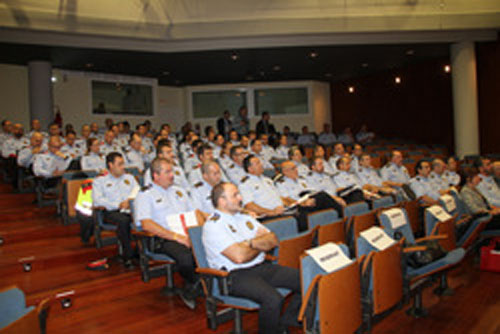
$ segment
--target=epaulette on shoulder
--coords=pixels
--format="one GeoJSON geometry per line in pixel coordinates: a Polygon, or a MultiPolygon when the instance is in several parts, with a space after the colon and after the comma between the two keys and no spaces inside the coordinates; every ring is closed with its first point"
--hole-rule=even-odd
{"type": "Polygon", "coordinates": [[[284,175],[280,173],[281,174],[278,174],[275,176],[273,181],[276,182],[281,183],[285,182],[284,175]]]}
{"type": "Polygon", "coordinates": [[[235,167],[234,163],[230,165],[229,168],[231,169],[235,167]]]}
{"type": "Polygon", "coordinates": [[[310,170],[307,174],[308,176],[312,176],[313,174],[312,170],[311,172],[310,170]]]}
{"type": "Polygon", "coordinates": [[[202,186],[203,184],[201,181],[197,183],[193,186],[196,188],[198,188],[202,186]]]}
{"type": "Polygon", "coordinates": [[[146,191],[152,187],[151,183],[150,185],[148,185],[141,187],[141,192],[142,192],[146,191]]]}
{"type": "Polygon", "coordinates": [[[220,215],[217,213],[213,213],[211,217],[210,216],[209,220],[214,221],[216,221],[220,219],[220,215]]]}
{"type": "Polygon", "coordinates": [[[421,181],[421,179],[418,175],[416,178],[417,181],[421,181]]]}
{"type": "Polygon", "coordinates": [[[333,173],[332,177],[335,177],[339,175],[341,173],[338,171],[334,173],[333,173]]]}
{"type": "Polygon", "coordinates": [[[246,182],[249,178],[249,176],[245,175],[247,176],[245,176],[239,181],[242,183],[246,182]]]}

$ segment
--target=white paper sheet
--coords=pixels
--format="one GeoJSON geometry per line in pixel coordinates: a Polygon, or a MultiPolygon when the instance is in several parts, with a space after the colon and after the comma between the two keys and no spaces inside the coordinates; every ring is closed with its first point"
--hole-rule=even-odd
{"type": "Polygon", "coordinates": [[[331,242],[325,244],[312,249],[306,250],[306,253],[312,257],[315,261],[325,272],[330,273],[334,271],[347,265],[352,263],[352,260],[347,257],[339,246],[331,242]]]}
{"type": "Polygon", "coordinates": [[[445,205],[446,211],[451,212],[455,210],[456,208],[456,204],[454,198],[450,195],[444,195],[440,197],[442,198],[441,199],[445,205]]]}
{"type": "Polygon", "coordinates": [[[407,223],[405,214],[404,213],[401,208],[392,208],[394,209],[390,209],[383,212],[389,219],[392,228],[395,229],[405,225],[407,223]]]}
{"type": "Polygon", "coordinates": [[[437,205],[434,205],[426,209],[427,210],[437,219],[441,222],[443,222],[452,218],[452,216],[447,213],[443,208],[437,205]]]}
{"type": "Polygon", "coordinates": [[[360,236],[366,240],[375,248],[380,251],[382,251],[395,244],[395,241],[386,234],[384,230],[376,226],[374,226],[362,232],[361,231],[360,236]]]}
{"type": "Polygon", "coordinates": [[[180,213],[167,216],[165,220],[165,225],[164,227],[170,231],[186,236],[182,222],[181,217],[183,215],[186,227],[187,228],[198,225],[196,216],[195,211],[190,211],[188,212],[180,213]]]}

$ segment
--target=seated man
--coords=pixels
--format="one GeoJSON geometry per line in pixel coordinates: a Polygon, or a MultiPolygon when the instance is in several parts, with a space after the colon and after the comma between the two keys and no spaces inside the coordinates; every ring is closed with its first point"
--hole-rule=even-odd
{"type": "Polygon", "coordinates": [[[461,178],[460,176],[457,172],[457,163],[456,159],[452,156],[450,156],[447,161],[446,171],[444,173],[444,177],[449,187],[456,186],[460,185],[461,178]]]}
{"type": "MultiPolygon", "coordinates": [[[[252,217],[241,213],[241,204],[242,198],[235,185],[227,183],[222,183],[213,188],[211,197],[216,210],[203,227],[202,241],[205,248],[209,265],[213,269],[229,271],[229,295],[251,299],[260,305],[259,314],[259,334],[271,334],[284,332],[288,326],[298,326],[297,319],[300,303],[300,279],[298,270],[270,263],[264,262],[265,252],[269,251],[279,244],[276,236],[252,217]],[[284,298],[275,288],[286,288],[291,290],[294,294],[282,316],[281,311],[284,302],[284,298]]],[[[259,161],[255,156],[254,160],[259,161]]]]}
{"type": "Polygon", "coordinates": [[[432,170],[429,176],[431,180],[434,184],[434,187],[438,190],[441,195],[448,194],[450,189],[450,187],[447,181],[444,176],[445,168],[446,170],[446,165],[443,160],[439,159],[434,159],[432,162],[432,170]]]}
{"type": "Polygon", "coordinates": [[[198,153],[198,149],[202,146],[205,145],[201,139],[195,139],[191,144],[191,148],[192,154],[191,154],[184,159],[184,170],[187,176],[188,175],[189,175],[194,168],[198,168],[200,167],[202,162],[199,159],[198,153]]]}
{"type": "Polygon", "coordinates": [[[293,146],[289,149],[288,156],[289,160],[291,160],[297,167],[298,172],[299,176],[304,177],[306,177],[310,170],[309,169],[307,165],[302,162],[303,156],[301,150],[299,146],[293,146]]]}
{"type": "Polygon", "coordinates": [[[325,172],[324,166],[326,163],[323,158],[318,157],[314,157],[311,162],[310,165],[311,172],[309,172],[306,178],[308,180],[308,184],[316,191],[323,191],[327,193],[344,207],[346,204],[344,200],[337,196],[336,190],[337,188],[330,175],[325,172]]]}
{"type": "Polygon", "coordinates": [[[389,194],[394,195],[398,192],[396,189],[392,188],[385,182],[381,178],[371,165],[371,158],[370,154],[365,153],[361,155],[359,162],[359,166],[356,170],[356,174],[363,188],[374,193],[389,194]]]}
{"type": "Polygon", "coordinates": [[[130,200],[134,193],[138,190],[139,186],[134,176],[125,172],[125,163],[121,154],[117,152],[111,152],[106,157],[106,166],[109,173],[103,176],[99,176],[93,181],[92,197],[93,208],[104,208],[104,221],[117,224],[117,235],[123,249],[123,257],[125,268],[133,268],[132,258],[133,254],[130,242],[130,229],[132,220],[130,214],[130,200]]]}
{"type": "Polygon", "coordinates": [[[274,169],[274,167],[270,162],[270,161],[263,151],[263,148],[261,140],[257,139],[255,139],[251,141],[251,151],[250,153],[256,156],[260,159],[264,169],[274,169]]]}
{"type": "Polygon", "coordinates": [[[298,175],[297,166],[291,161],[286,161],[281,164],[282,176],[276,180],[276,186],[278,189],[282,198],[289,198],[295,201],[297,201],[306,194],[311,194],[310,198],[299,204],[298,208],[299,212],[298,219],[299,227],[298,225],[299,231],[303,231],[307,230],[307,214],[314,211],[325,209],[335,209],[341,216],[342,212],[342,201],[338,202],[324,191],[314,191],[313,187],[309,186],[306,179],[298,175]]]}
{"type": "Polygon", "coordinates": [[[111,130],[107,130],[104,135],[104,141],[100,148],[100,152],[105,156],[112,152],[116,152],[121,154],[123,157],[123,152],[119,145],[114,141],[115,137],[114,132],[111,130]]]}
{"type": "Polygon", "coordinates": [[[366,124],[363,124],[360,129],[358,133],[356,135],[356,140],[361,143],[367,143],[372,142],[375,137],[375,133],[373,132],[369,132],[366,124]]]}
{"type": "Polygon", "coordinates": [[[273,148],[269,143],[269,135],[265,134],[261,134],[259,137],[260,141],[261,141],[262,147],[261,153],[265,160],[270,161],[271,161],[276,154],[274,149],[273,148]]]}
{"type": "Polygon", "coordinates": [[[355,175],[356,173],[356,171],[359,167],[359,160],[361,156],[363,153],[363,147],[359,144],[355,143],[353,146],[353,150],[351,156],[350,155],[351,161],[351,173],[352,171],[355,175]]]}
{"type": "Polygon", "coordinates": [[[497,161],[493,163],[493,173],[495,181],[498,187],[500,187],[500,161],[497,161]]]}
{"type": "Polygon", "coordinates": [[[340,158],[344,157],[346,152],[345,151],[344,144],[339,142],[338,142],[334,145],[333,149],[333,153],[330,157],[328,161],[331,167],[331,169],[334,173],[337,172],[337,162],[340,158]]]}
{"type": "Polygon", "coordinates": [[[214,208],[211,201],[210,194],[214,186],[221,182],[222,176],[221,168],[219,166],[215,161],[210,160],[203,163],[200,169],[202,177],[201,181],[195,184],[192,190],[192,197],[197,201],[200,206],[199,209],[204,212],[208,213],[212,213],[214,210],[214,208]]]}
{"type": "Polygon", "coordinates": [[[410,180],[409,174],[406,168],[403,164],[403,156],[400,151],[394,150],[396,151],[392,151],[391,156],[390,162],[385,165],[381,170],[381,174],[382,178],[389,186],[394,187],[401,187],[405,184],[409,184],[410,180]]]}
{"type": "Polygon", "coordinates": [[[350,172],[350,157],[341,157],[337,162],[337,168],[338,172],[333,178],[333,180],[337,186],[337,193],[349,204],[360,201],[373,199],[379,197],[367,190],[363,189],[358,178],[354,174],[350,172]]]}
{"type": "Polygon", "coordinates": [[[314,145],[316,141],[315,135],[313,133],[309,133],[308,126],[303,126],[301,135],[297,138],[297,144],[301,146],[308,146],[310,147],[314,145]]]}
{"type": "Polygon", "coordinates": [[[480,158],[475,164],[477,169],[478,168],[480,173],[479,176],[481,180],[476,187],[479,191],[486,199],[489,205],[495,207],[500,207],[500,187],[496,183],[492,174],[492,167],[491,160],[487,158],[480,158]]]}
{"type": "Polygon", "coordinates": [[[327,123],[325,123],[323,132],[319,134],[318,140],[318,144],[320,144],[326,146],[331,146],[337,141],[337,137],[336,136],[331,130],[331,125],[327,123]]]}
{"type": "Polygon", "coordinates": [[[196,209],[197,205],[183,188],[177,186],[173,183],[174,177],[172,166],[169,162],[162,158],[155,158],[150,167],[153,180],[152,184],[144,190],[139,193],[135,201],[136,215],[136,224],[141,226],[144,231],[149,232],[161,238],[156,250],[162,252],[175,259],[179,272],[185,281],[185,285],[181,297],[185,304],[191,309],[195,309],[196,289],[196,284],[197,278],[195,272],[195,265],[191,250],[191,245],[187,231],[186,223],[182,220],[182,227],[180,230],[167,221],[167,216],[195,211],[197,220],[201,224],[204,219],[204,215],[196,209]]]}
{"type": "Polygon", "coordinates": [[[2,158],[16,158],[19,151],[24,147],[29,146],[30,142],[28,138],[24,137],[24,132],[22,124],[17,123],[12,126],[12,136],[8,137],[4,142],[1,148],[2,158]]]}
{"type": "Polygon", "coordinates": [[[420,198],[420,202],[425,206],[429,206],[437,204],[440,196],[440,194],[438,190],[429,177],[430,173],[430,166],[429,162],[423,160],[419,160],[416,165],[416,170],[417,174],[410,182],[410,186],[417,198],[420,198]]]}
{"type": "Polygon", "coordinates": [[[247,154],[247,153],[243,147],[239,145],[235,145],[230,150],[230,156],[233,162],[233,163],[229,165],[226,171],[230,180],[235,184],[239,185],[241,181],[247,174],[243,166],[243,162],[247,154]]]}
{"type": "Polygon", "coordinates": [[[352,133],[352,131],[350,127],[346,127],[342,133],[338,135],[338,141],[344,144],[345,145],[349,145],[355,142],[354,137],[352,133]]]}
{"type": "Polygon", "coordinates": [[[325,150],[323,146],[321,145],[316,145],[314,149],[313,155],[314,159],[318,158],[322,160],[323,169],[325,174],[329,175],[330,177],[332,176],[336,173],[336,169],[332,168],[330,164],[325,160],[325,150]]]}
{"type": "Polygon", "coordinates": [[[288,153],[289,149],[288,138],[286,135],[283,134],[279,136],[279,145],[275,150],[274,158],[279,159],[288,159],[288,153]]]}
{"type": "MultiPolygon", "coordinates": [[[[188,179],[191,185],[194,185],[202,181],[202,175],[201,166],[207,162],[212,161],[218,164],[214,160],[213,154],[213,150],[211,146],[207,144],[203,144],[198,148],[197,153],[198,160],[200,161],[200,164],[193,167],[188,177],[188,179]]],[[[223,181],[228,181],[225,175],[223,173],[221,176],[223,181]]]]}
{"type": "Polygon", "coordinates": [[[138,169],[142,173],[145,168],[145,163],[148,158],[148,153],[142,144],[142,138],[138,134],[134,133],[130,138],[129,143],[129,148],[125,149],[127,151],[125,155],[126,159],[126,167],[134,167],[138,169]]]}
{"type": "MultiPolygon", "coordinates": [[[[174,152],[169,141],[167,140],[159,140],[156,150],[158,158],[162,158],[166,160],[172,165],[174,176],[174,184],[185,189],[189,189],[191,186],[188,181],[184,173],[184,171],[181,167],[177,165],[175,158],[174,152]]],[[[151,174],[151,169],[149,168],[145,170],[144,179],[144,185],[148,186],[152,184],[153,182],[151,174]]]]}
{"type": "Polygon", "coordinates": [[[17,156],[17,164],[22,167],[26,168],[30,168],[34,162],[36,155],[43,151],[43,135],[39,132],[33,132],[30,139],[30,145],[20,150],[17,156]]]}
{"type": "Polygon", "coordinates": [[[61,148],[61,152],[71,157],[71,159],[75,159],[80,157],[84,154],[85,150],[85,147],[80,145],[76,140],[76,133],[72,130],[71,130],[66,133],[65,139],[65,143],[61,148]]]}
{"type": "Polygon", "coordinates": [[[47,180],[45,185],[48,187],[54,187],[60,179],[62,175],[68,168],[72,160],[70,156],[66,155],[60,151],[62,144],[59,136],[50,136],[48,143],[48,151],[37,155],[33,164],[33,171],[36,176],[42,177],[47,180]]]}

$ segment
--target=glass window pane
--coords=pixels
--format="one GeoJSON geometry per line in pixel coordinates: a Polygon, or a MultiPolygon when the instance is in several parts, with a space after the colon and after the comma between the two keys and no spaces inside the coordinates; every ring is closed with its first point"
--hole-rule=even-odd
{"type": "Polygon", "coordinates": [[[141,115],[153,115],[153,93],[152,86],[148,85],[139,84],[117,83],[113,82],[92,80],[92,109],[94,114],[118,114],[141,115]]]}
{"type": "Polygon", "coordinates": [[[193,114],[194,118],[216,118],[221,117],[224,111],[228,110],[233,116],[236,115],[240,107],[246,105],[246,92],[242,92],[237,90],[228,90],[224,91],[196,92],[192,92],[193,114]]]}
{"type": "Polygon", "coordinates": [[[255,115],[261,115],[263,111],[267,111],[271,114],[279,115],[288,114],[308,114],[308,89],[305,87],[301,87],[297,88],[283,88],[261,89],[255,89],[255,115]]]}

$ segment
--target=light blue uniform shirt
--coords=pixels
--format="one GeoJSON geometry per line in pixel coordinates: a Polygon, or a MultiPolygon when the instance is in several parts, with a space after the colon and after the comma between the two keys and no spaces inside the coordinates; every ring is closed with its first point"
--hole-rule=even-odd
{"type": "Polygon", "coordinates": [[[482,174],[478,174],[481,179],[480,183],[477,186],[477,188],[482,195],[486,198],[489,204],[500,208],[500,189],[495,182],[494,177],[490,175],[486,176],[482,174]]]}
{"type": "Polygon", "coordinates": [[[2,156],[3,158],[7,158],[10,156],[17,156],[17,154],[21,149],[30,145],[30,141],[28,138],[24,137],[19,138],[11,137],[4,141],[4,142],[1,149],[2,149],[2,156]]]}
{"type": "Polygon", "coordinates": [[[280,159],[288,159],[288,155],[289,147],[287,146],[281,146],[280,144],[280,146],[276,148],[275,153],[275,158],[280,159]]]}
{"type": "Polygon", "coordinates": [[[399,183],[408,184],[410,181],[410,177],[408,172],[405,166],[404,165],[398,166],[395,164],[391,162],[382,167],[381,172],[382,179],[385,181],[390,181],[399,183]]]}
{"type": "Polygon", "coordinates": [[[315,139],[314,135],[309,133],[310,134],[302,134],[298,137],[297,142],[298,145],[304,145],[311,146],[315,144],[315,139]]]}
{"type": "MultiPolygon", "coordinates": [[[[188,180],[191,185],[194,185],[202,181],[203,181],[202,172],[201,173],[201,168],[196,168],[192,170],[188,177],[188,180]]],[[[230,182],[224,173],[223,169],[219,167],[221,171],[221,182],[230,182]]]]}
{"type": "Polygon", "coordinates": [[[203,226],[202,231],[202,241],[206,252],[208,264],[212,268],[221,270],[223,268],[229,272],[233,270],[252,267],[263,262],[266,254],[262,252],[253,259],[248,262],[239,264],[235,263],[221,253],[232,245],[255,237],[258,229],[262,228],[268,231],[268,229],[251,216],[239,213],[233,215],[221,212],[216,210],[203,226]]]}
{"type": "Polygon", "coordinates": [[[326,146],[330,146],[334,144],[337,140],[337,138],[335,134],[333,133],[324,133],[324,132],[320,134],[318,138],[318,143],[326,146]]]}
{"type": "Polygon", "coordinates": [[[240,166],[233,162],[233,164],[229,165],[229,166],[226,171],[229,178],[234,184],[238,185],[242,182],[241,181],[247,174],[244,169],[244,168],[240,166]]]}
{"type": "Polygon", "coordinates": [[[306,178],[309,184],[314,191],[323,191],[327,193],[331,196],[336,196],[336,191],[337,187],[330,176],[324,173],[320,173],[313,171],[311,171],[306,178]]]}
{"type": "Polygon", "coordinates": [[[383,180],[382,179],[378,174],[375,169],[372,168],[360,167],[356,169],[356,174],[362,186],[367,184],[374,185],[380,187],[382,187],[383,180]]]}
{"type": "Polygon", "coordinates": [[[75,142],[73,146],[69,146],[68,144],[63,145],[60,150],[61,150],[61,152],[72,157],[73,159],[76,158],[77,158],[83,155],[85,149],[75,142]]]}
{"type": "Polygon", "coordinates": [[[445,171],[443,174],[443,176],[449,186],[457,186],[460,184],[461,178],[459,174],[454,171],[445,171]]]}
{"type": "MultiPolygon", "coordinates": [[[[183,170],[177,165],[172,165],[172,169],[174,174],[174,179],[173,183],[178,186],[187,190],[191,188],[191,186],[188,181],[185,175],[183,170]]],[[[151,169],[147,168],[144,174],[144,186],[148,186],[153,184],[151,173],[151,169]]]]}
{"type": "Polygon", "coordinates": [[[146,159],[147,159],[146,154],[142,154],[142,153],[133,149],[131,149],[125,154],[126,160],[126,166],[129,167],[136,167],[140,172],[144,171],[144,163],[146,159]]]}
{"type": "Polygon", "coordinates": [[[81,166],[82,170],[92,170],[99,171],[105,169],[106,169],[105,160],[105,158],[101,155],[99,155],[93,152],[90,153],[82,156],[81,161],[81,166]]]}
{"type": "Polygon", "coordinates": [[[117,178],[113,176],[110,173],[104,176],[99,176],[94,179],[92,191],[93,206],[98,207],[102,206],[109,210],[116,210],[119,208],[119,204],[129,198],[130,195],[135,188],[139,186],[135,178],[130,174],[124,174],[117,178]]]}
{"type": "Polygon", "coordinates": [[[310,171],[310,170],[306,164],[294,161],[293,161],[297,168],[298,174],[301,177],[306,177],[310,171]]]}
{"type": "Polygon", "coordinates": [[[434,188],[438,190],[445,190],[449,188],[449,186],[447,182],[444,178],[444,175],[439,175],[433,171],[432,171],[429,176],[429,177],[434,185],[434,188]]]}
{"type": "Polygon", "coordinates": [[[193,198],[195,199],[199,206],[198,208],[202,211],[206,213],[213,213],[215,209],[213,206],[211,199],[211,192],[213,187],[204,180],[202,180],[195,184],[192,189],[191,193],[193,198]]]}
{"type": "Polygon", "coordinates": [[[343,188],[351,187],[352,185],[352,189],[361,189],[361,185],[360,182],[355,175],[349,172],[345,171],[339,171],[333,178],[333,180],[337,186],[337,187],[342,189],[343,188]]]}
{"type": "Polygon", "coordinates": [[[112,152],[117,152],[119,153],[125,158],[124,154],[122,150],[119,146],[120,145],[113,143],[112,145],[106,144],[108,143],[103,143],[100,147],[100,152],[105,156],[112,152]]]}
{"type": "Polygon", "coordinates": [[[238,186],[243,199],[243,204],[245,205],[252,202],[262,207],[270,210],[283,205],[280,197],[280,193],[274,185],[272,180],[262,175],[258,176],[248,174],[238,186]]]}
{"type": "Polygon", "coordinates": [[[137,196],[134,203],[135,209],[135,223],[137,226],[141,226],[141,221],[145,219],[150,219],[162,226],[168,229],[166,222],[166,217],[173,214],[178,214],[192,211],[196,209],[195,203],[185,190],[175,185],[172,185],[166,189],[154,183],[149,188],[140,192],[137,196]]]}
{"type": "Polygon", "coordinates": [[[33,164],[33,170],[35,175],[47,178],[51,178],[55,170],[66,170],[69,166],[72,160],[71,157],[68,156],[64,159],[49,152],[41,154],[37,154],[33,164]]]}
{"type": "MultiPolygon", "coordinates": [[[[22,167],[28,168],[33,164],[37,154],[33,154],[32,151],[33,147],[29,146],[24,148],[20,150],[17,156],[17,164],[22,167]]],[[[42,150],[39,152],[43,152],[43,148],[42,150]]]]}
{"type": "MultiPolygon", "coordinates": [[[[333,155],[329,158],[328,162],[331,168],[334,172],[334,174],[336,174],[338,170],[336,165],[337,161],[343,156],[337,155],[333,155]]],[[[326,168],[325,166],[325,170],[326,172],[326,168]]]]}
{"type": "Polygon", "coordinates": [[[285,176],[282,176],[277,180],[275,184],[280,193],[281,197],[286,197],[290,198],[294,200],[299,200],[301,196],[299,194],[303,192],[310,191],[313,189],[307,184],[307,179],[300,177],[295,180],[285,176]]]}
{"type": "Polygon", "coordinates": [[[410,180],[410,186],[413,191],[418,198],[424,195],[428,196],[435,200],[439,200],[440,194],[437,188],[429,177],[425,178],[421,176],[416,176],[410,180]]]}

